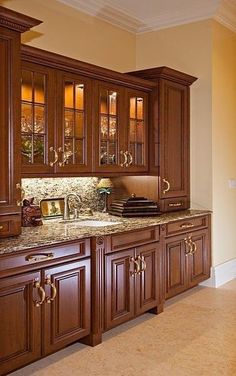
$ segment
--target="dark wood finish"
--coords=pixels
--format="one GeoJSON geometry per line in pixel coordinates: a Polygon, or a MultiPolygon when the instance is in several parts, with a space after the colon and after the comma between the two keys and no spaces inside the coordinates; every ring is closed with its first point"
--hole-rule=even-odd
{"type": "Polygon", "coordinates": [[[167,299],[197,285],[210,277],[211,259],[210,228],[210,215],[198,218],[193,218],[187,221],[180,221],[175,223],[167,224],[168,231],[173,231],[173,233],[182,232],[181,235],[167,237],[165,241],[165,250],[166,256],[165,265],[166,293],[165,295],[167,299]],[[189,225],[192,224],[195,226],[185,229],[190,232],[183,233],[182,225],[189,225]]]}
{"type": "Polygon", "coordinates": [[[136,253],[137,257],[141,257],[144,261],[140,261],[141,268],[145,269],[144,265],[147,267],[144,271],[137,275],[136,284],[136,300],[135,302],[136,314],[139,315],[155,307],[159,304],[158,297],[159,296],[158,292],[161,287],[158,283],[160,277],[161,253],[160,248],[160,243],[151,243],[153,244],[143,246],[137,248],[136,253]]]}
{"type": "Polygon", "coordinates": [[[33,284],[36,279],[40,279],[40,272],[31,272],[15,277],[0,279],[0,331],[1,335],[0,346],[0,374],[2,375],[22,366],[41,357],[41,307],[36,307],[33,301],[39,299],[37,291],[33,288],[33,284]]]}
{"type": "MultiPolygon", "coordinates": [[[[29,174],[44,174],[52,174],[54,167],[49,164],[54,161],[54,153],[50,151],[51,146],[55,150],[57,149],[56,140],[54,129],[55,117],[55,108],[56,96],[54,91],[55,79],[55,73],[52,69],[42,66],[26,62],[22,62],[22,72],[27,72],[33,75],[38,74],[44,75],[45,79],[45,132],[44,153],[43,151],[44,159],[42,163],[38,162],[30,163],[24,163],[24,160],[22,160],[22,174],[27,176],[29,174]]],[[[21,136],[27,136],[27,133],[22,133],[21,131],[21,136]]],[[[40,136],[43,135],[39,133],[35,136],[40,136]]],[[[21,103],[27,103],[26,101],[21,103]]],[[[35,120],[32,121],[35,122],[35,120]]]]}
{"type": "Polygon", "coordinates": [[[21,252],[13,253],[8,253],[0,257],[0,277],[3,277],[22,272],[22,267],[24,267],[24,271],[27,271],[44,267],[57,263],[63,263],[66,261],[70,261],[74,259],[80,259],[85,257],[89,257],[91,253],[90,239],[84,239],[80,241],[71,242],[63,244],[51,246],[47,246],[25,250],[21,252]]]}
{"type": "Polygon", "coordinates": [[[105,330],[111,329],[111,328],[127,321],[134,317],[135,313],[135,289],[134,291],[135,276],[131,275],[134,271],[134,264],[130,259],[136,255],[134,255],[134,248],[105,256],[105,326],[105,330]]]}
{"type": "Polygon", "coordinates": [[[210,249],[209,234],[209,230],[200,230],[192,233],[192,240],[196,245],[196,251],[193,256],[188,256],[188,288],[193,287],[197,285],[201,282],[209,278],[210,278],[211,254],[210,249]]]}
{"type": "Polygon", "coordinates": [[[187,209],[190,204],[190,163],[189,144],[190,140],[189,131],[189,106],[190,92],[189,87],[197,78],[166,67],[159,67],[130,73],[138,77],[150,80],[156,83],[157,90],[152,93],[152,104],[153,108],[152,119],[152,129],[150,133],[150,142],[155,144],[150,146],[150,151],[153,155],[151,159],[150,173],[159,176],[159,196],[162,212],[184,209],[187,209]],[[171,199],[171,201],[165,201],[171,199]]]}
{"type": "MultiPolygon", "coordinates": [[[[1,178],[0,193],[0,217],[6,215],[13,215],[12,222],[16,221],[15,226],[11,223],[7,229],[7,224],[4,225],[3,237],[7,235],[18,235],[21,229],[19,223],[21,208],[16,204],[20,197],[20,192],[17,191],[16,184],[20,182],[20,159],[15,157],[20,155],[20,33],[27,30],[31,27],[41,23],[37,20],[20,14],[0,6],[0,95],[1,99],[0,110],[0,134],[1,132],[0,143],[1,154],[0,163],[1,178]]],[[[0,231],[0,238],[2,237],[0,231]]]]}
{"type": "Polygon", "coordinates": [[[160,227],[156,226],[155,227],[151,227],[134,231],[131,231],[112,235],[108,241],[108,246],[106,252],[107,253],[113,251],[117,251],[126,248],[136,247],[137,246],[150,243],[150,242],[154,242],[159,240],[159,228],[160,227]]]}
{"type": "Polygon", "coordinates": [[[192,231],[208,227],[209,223],[208,224],[209,216],[204,216],[202,217],[197,217],[193,218],[185,219],[181,221],[177,221],[169,223],[166,226],[166,236],[171,236],[176,234],[185,233],[189,231],[191,232],[192,231]]]}
{"type": "Polygon", "coordinates": [[[166,269],[166,299],[170,298],[186,290],[187,288],[186,262],[186,247],[183,236],[176,236],[170,238],[166,240],[165,245],[166,269]]]}
{"type": "MultiPolygon", "coordinates": [[[[56,351],[77,340],[89,334],[90,330],[90,306],[91,302],[90,285],[90,259],[86,259],[76,262],[54,267],[44,270],[43,274],[45,282],[49,278],[51,282],[55,285],[57,292],[56,298],[50,304],[46,303],[44,306],[45,318],[44,339],[43,354],[47,354],[56,351]]],[[[45,290],[47,297],[51,298],[52,294],[50,286],[45,284],[45,290]]]]}

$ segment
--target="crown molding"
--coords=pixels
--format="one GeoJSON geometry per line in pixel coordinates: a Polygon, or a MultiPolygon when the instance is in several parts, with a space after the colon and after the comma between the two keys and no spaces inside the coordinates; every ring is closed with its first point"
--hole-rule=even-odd
{"type": "Polygon", "coordinates": [[[179,9],[174,11],[161,13],[157,16],[148,19],[144,17],[141,19],[131,16],[129,10],[113,4],[111,0],[57,0],[60,2],[92,16],[107,22],[111,24],[134,34],[141,34],[175,26],[207,19],[213,18],[222,24],[235,32],[236,32],[236,5],[235,0],[211,0],[203,6],[197,4],[193,5],[189,8],[179,9]]]}
{"type": "Polygon", "coordinates": [[[232,0],[223,0],[219,8],[217,13],[214,17],[214,19],[223,25],[231,30],[236,33],[236,2],[232,0]]]}

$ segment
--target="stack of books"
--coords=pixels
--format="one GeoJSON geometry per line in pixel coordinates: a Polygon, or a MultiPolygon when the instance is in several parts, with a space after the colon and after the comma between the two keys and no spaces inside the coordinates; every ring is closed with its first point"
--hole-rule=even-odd
{"type": "Polygon", "coordinates": [[[159,207],[157,203],[144,197],[128,197],[130,198],[125,198],[118,200],[113,201],[109,209],[109,214],[114,215],[126,217],[145,216],[152,216],[161,215],[159,207]]]}

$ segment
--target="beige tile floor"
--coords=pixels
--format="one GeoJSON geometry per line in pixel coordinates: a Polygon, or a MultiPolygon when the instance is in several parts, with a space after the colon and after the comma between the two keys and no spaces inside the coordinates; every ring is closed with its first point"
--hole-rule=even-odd
{"type": "Polygon", "coordinates": [[[94,348],[88,347],[81,344],[75,344],[55,354],[11,374],[11,376],[88,376],[193,376],[236,376],[236,279],[217,289],[198,287],[169,301],[166,305],[165,312],[157,316],[150,314],[146,314],[105,334],[101,345],[94,348]]]}

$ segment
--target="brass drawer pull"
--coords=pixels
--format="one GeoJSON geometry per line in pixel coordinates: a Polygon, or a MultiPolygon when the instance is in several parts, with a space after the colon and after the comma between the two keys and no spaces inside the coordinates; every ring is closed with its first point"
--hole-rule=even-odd
{"type": "Polygon", "coordinates": [[[165,178],[162,179],[163,183],[164,183],[168,186],[167,187],[165,190],[164,188],[162,192],[164,193],[163,194],[167,193],[170,189],[170,182],[165,178]]]}
{"type": "Polygon", "coordinates": [[[143,265],[142,266],[140,269],[140,273],[145,272],[147,265],[145,261],[144,256],[140,257],[142,256],[138,256],[138,260],[141,262],[139,263],[143,265]]]}
{"type": "Polygon", "coordinates": [[[0,227],[0,231],[1,230],[5,227],[1,225],[0,227]]]}
{"type": "Polygon", "coordinates": [[[183,205],[182,202],[177,202],[179,203],[169,203],[168,206],[171,207],[179,207],[183,205]]]}
{"type": "Polygon", "coordinates": [[[136,267],[135,266],[134,271],[131,271],[130,273],[132,277],[136,274],[139,274],[140,272],[140,266],[138,261],[132,257],[130,260],[130,261],[134,263],[136,267]]]}
{"type": "Polygon", "coordinates": [[[27,255],[25,258],[26,261],[33,262],[37,262],[42,261],[49,260],[54,258],[54,254],[52,253],[48,253],[46,254],[43,253],[39,254],[27,255]]]}
{"type": "Polygon", "coordinates": [[[34,301],[35,306],[38,307],[39,307],[44,303],[46,296],[45,290],[43,288],[40,284],[39,280],[37,278],[34,282],[33,287],[38,290],[39,295],[41,298],[41,300],[37,301],[39,300],[34,301]]]}
{"type": "Polygon", "coordinates": [[[50,304],[51,302],[55,300],[57,294],[57,290],[55,284],[51,282],[51,279],[49,275],[46,278],[46,285],[49,285],[51,288],[52,294],[50,299],[50,297],[46,297],[46,302],[50,304]]]}
{"type": "Polygon", "coordinates": [[[190,228],[194,227],[194,224],[191,223],[188,223],[180,225],[180,228],[186,229],[184,228],[190,228]]]}
{"type": "Polygon", "coordinates": [[[1,199],[0,204],[4,204],[8,202],[6,200],[2,200],[1,199]]]}

